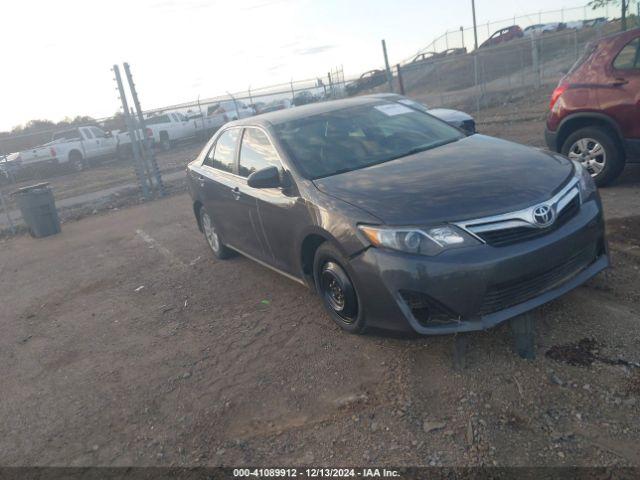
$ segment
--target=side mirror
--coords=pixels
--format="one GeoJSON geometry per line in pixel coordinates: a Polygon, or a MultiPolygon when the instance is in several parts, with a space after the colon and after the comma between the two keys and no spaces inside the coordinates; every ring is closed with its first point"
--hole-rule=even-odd
{"type": "Polygon", "coordinates": [[[105,131],[105,137],[107,138],[111,138],[113,137],[113,133],[111,131],[107,131],[106,133],[105,131]]]}
{"type": "Polygon", "coordinates": [[[280,173],[278,168],[274,166],[268,166],[249,175],[247,182],[248,186],[255,188],[276,188],[281,186],[280,173]]]}

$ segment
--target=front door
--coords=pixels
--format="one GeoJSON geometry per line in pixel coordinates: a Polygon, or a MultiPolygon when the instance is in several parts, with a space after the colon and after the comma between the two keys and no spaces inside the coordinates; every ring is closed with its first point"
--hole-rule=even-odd
{"type": "Polygon", "coordinates": [[[238,173],[242,180],[238,202],[242,205],[243,215],[242,246],[237,245],[247,253],[287,273],[298,275],[293,270],[295,251],[294,246],[295,234],[290,226],[294,224],[294,218],[299,197],[289,193],[290,189],[276,188],[253,188],[247,185],[246,179],[254,172],[269,166],[276,166],[283,173],[283,168],[278,154],[265,131],[256,127],[246,127],[242,137],[239,158],[238,173]]]}

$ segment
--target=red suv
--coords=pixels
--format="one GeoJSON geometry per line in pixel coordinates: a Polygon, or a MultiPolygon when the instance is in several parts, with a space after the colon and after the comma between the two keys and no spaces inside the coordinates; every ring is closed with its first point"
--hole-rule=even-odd
{"type": "Polygon", "coordinates": [[[640,27],[628,31],[605,37],[589,45],[582,57],[561,80],[553,93],[546,125],[545,136],[548,147],[582,163],[590,173],[599,186],[609,183],[620,174],[626,163],[640,163],[640,27]]]}

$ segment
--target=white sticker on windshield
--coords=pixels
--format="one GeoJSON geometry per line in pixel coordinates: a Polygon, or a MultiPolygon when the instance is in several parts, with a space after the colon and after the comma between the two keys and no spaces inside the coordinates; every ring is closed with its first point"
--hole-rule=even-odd
{"type": "Polygon", "coordinates": [[[392,116],[414,112],[414,110],[403,105],[397,104],[387,104],[383,105],[380,105],[373,107],[388,116],[392,116]]]}

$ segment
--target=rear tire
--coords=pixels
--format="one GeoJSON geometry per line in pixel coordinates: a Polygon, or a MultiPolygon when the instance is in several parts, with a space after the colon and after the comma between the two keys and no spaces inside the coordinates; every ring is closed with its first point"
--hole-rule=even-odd
{"type": "Polygon", "coordinates": [[[79,172],[84,170],[86,166],[83,158],[81,154],[77,151],[73,151],[69,153],[69,162],[71,166],[75,171],[79,172]]]}
{"type": "Polygon", "coordinates": [[[223,244],[213,222],[212,218],[208,213],[205,207],[201,207],[199,212],[200,218],[200,224],[207,243],[216,257],[217,258],[222,260],[227,259],[233,256],[234,252],[223,244]]]}
{"type": "Polygon", "coordinates": [[[171,149],[172,145],[171,141],[167,133],[165,132],[161,132],[160,136],[160,140],[159,144],[160,148],[163,152],[169,151],[171,149]]]}
{"type": "Polygon", "coordinates": [[[605,186],[617,178],[624,168],[625,164],[624,154],[613,133],[606,129],[595,127],[586,127],[577,130],[567,137],[562,146],[561,153],[574,160],[581,162],[591,174],[597,186],[605,186]]]}
{"type": "Polygon", "coordinates": [[[344,267],[348,262],[335,247],[326,241],[317,249],[314,260],[314,279],[316,287],[325,308],[333,320],[344,330],[350,333],[361,334],[366,331],[366,322],[362,306],[354,283],[344,267]]]}

